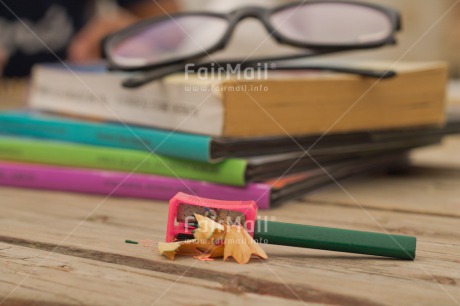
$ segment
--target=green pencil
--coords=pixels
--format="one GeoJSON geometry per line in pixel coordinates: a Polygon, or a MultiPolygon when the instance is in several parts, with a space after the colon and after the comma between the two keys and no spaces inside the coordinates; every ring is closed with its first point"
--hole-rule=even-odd
{"type": "Polygon", "coordinates": [[[372,255],[389,257],[407,260],[415,260],[416,238],[411,236],[395,235],[389,234],[323,227],[259,220],[256,222],[256,229],[254,233],[254,237],[257,241],[272,244],[326,250],[342,252],[372,255]]]}

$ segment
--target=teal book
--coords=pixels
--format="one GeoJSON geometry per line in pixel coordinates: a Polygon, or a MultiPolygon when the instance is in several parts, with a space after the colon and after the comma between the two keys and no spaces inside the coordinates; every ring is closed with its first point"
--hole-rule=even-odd
{"type": "Polygon", "coordinates": [[[156,154],[205,162],[211,161],[211,137],[202,135],[190,134],[151,128],[145,128],[120,124],[103,122],[99,123],[31,112],[0,112],[0,133],[6,135],[22,136],[94,145],[147,151],[156,154]]]}

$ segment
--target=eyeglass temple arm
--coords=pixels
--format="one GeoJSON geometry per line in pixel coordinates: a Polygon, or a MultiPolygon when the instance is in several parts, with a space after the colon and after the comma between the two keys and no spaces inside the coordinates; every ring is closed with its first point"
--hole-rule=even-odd
{"type": "MultiPolygon", "coordinates": [[[[357,68],[322,65],[304,65],[288,66],[278,65],[274,68],[269,70],[292,70],[296,71],[307,70],[315,70],[328,71],[353,74],[367,77],[371,77],[379,79],[387,79],[396,76],[396,72],[392,70],[380,70],[357,68]]],[[[141,74],[141,75],[126,79],[122,84],[124,88],[137,88],[151,82],[162,78],[176,72],[185,72],[185,64],[182,63],[153,70],[149,72],[141,74]]],[[[214,67],[224,67],[229,63],[206,63],[204,64],[199,64],[195,65],[196,69],[200,68],[213,67],[210,65],[214,64],[214,67]]],[[[261,66],[257,66],[252,63],[244,63],[240,68],[242,69],[250,67],[256,68],[261,66]]],[[[230,63],[230,65],[235,64],[236,63],[230,63]]]]}
{"type": "MultiPolygon", "coordinates": [[[[122,86],[126,88],[138,88],[148,83],[162,78],[177,72],[184,72],[185,68],[188,63],[184,62],[181,62],[177,64],[154,69],[148,72],[141,74],[138,76],[126,79],[122,82],[122,86]]],[[[195,65],[195,68],[207,67],[211,67],[213,64],[218,67],[225,65],[225,66],[229,65],[234,66],[238,64],[242,64],[246,67],[253,66],[260,62],[279,61],[314,56],[336,52],[336,50],[310,50],[310,53],[304,53],[295,55],[275,57],[276,58],[260,58],[249,61],[228,61],[214,62],[200,63],[195,65]]],[[[101,42],[103,46],[109,37],[105,37],[101,42]]]]}
{"type": "Polygon", "coordinates": [[[199,64],[195,65],[195,69],[204,68],[214,68],[229,65],[233,67],[237,67],[237,65],[240,65],[240,69],[250,68],[254,68],[265,69],[264,64],[267,64],[267,68],[271,71],[282,70],[292,70],[296,71],[307,70],[316,70],[329,71],[343,73],[355,74],[357,75],[382,79],[392,78],[392,77],[396,76],[396,72],[392,70],[381,70],[358,68],[340,66],[326,65],[313,65],[306,64],[286,65],[282,63],[274,62],[268,62],[266,63],[249,61],[251,62],[240,63],[236,61],[230,61],[232,62],[218,63],[207,63],[199,64]],[[274,64],[273,68],[269,65],[274,64]]]}
{"type": "Polygon", "coordinates": [[[273,70],[295,70],[293,71],[300,70],[316,70],[337,72],[353,74],[367,77],[371,77],[379,79],[386,79],[391,78],[397,75],[396,71],[390,70],[380,70],[357,68],[345,67],[322,65],[306,65],[304,66],[278,66],[273,70]]]}
{"type": "Polygon", "coordinates": [[[137,88],[142,86],[150,82],[160,79],[177,72],[181,72],[185,71],[185,64],[177,64],[152,70],[130,78],[126,79],[122,82],[122,86],[126,88],[137,88]]]}

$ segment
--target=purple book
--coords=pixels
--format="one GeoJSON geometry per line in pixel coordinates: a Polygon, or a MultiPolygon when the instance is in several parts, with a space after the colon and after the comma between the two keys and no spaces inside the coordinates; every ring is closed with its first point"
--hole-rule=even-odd
{"type": "Polygon", "coordinates": [[[307,193],[332,182],[328,175],[332,175],[335,179],[342,179],[352,176],[358,176],[390,168],[394,169],[407,166],[407,158],[405,153],[397,153],[385,155],[364,157],[332,164],[325,167],[328,174],[322,169],[317,169],[295,173],[268,180],[262,183],[251,183],[243,187],[229,186],[206,182],[143,174],[136,174],[81,168],[68,168],[44,165],[12,163],[0,161],[0,185],[98,194],[151,199],[168,201],[179,192],[220,200],[252,200],[256,201],[260,209],[268,209],[285,201],[302,197],[307,193]]]}
{"type": "Polygon", "coordinates": [[[244,187],[235,187],[205,182],[142,174],[135,174],[79,168],[69,168],[41,165],[0,162],[0,185],[53,190],[76,192],[128,197],[142,198],[168,201],[179,192],[197,195],[203,197],[224,200],[252,200],[256,201],[260,209],[268,209],[270,205],[271,185],[260,183],[251,183],[244,187]]]}

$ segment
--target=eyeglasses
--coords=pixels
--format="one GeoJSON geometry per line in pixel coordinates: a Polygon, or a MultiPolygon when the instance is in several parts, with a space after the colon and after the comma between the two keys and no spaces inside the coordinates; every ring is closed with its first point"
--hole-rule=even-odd
{"type": "MultiPolygon", "coordinates": [[[[129,79],[123,85],[127,87],[136,87],[174,72],[183,71],[186,63],[198,63],[196,68],[207,67],[212,63],[200,63],[200,59],[226,47],[237,24],[242,20],[249,17],[257,18],[276,41],[281,44],[297,47],[306,50],[301,54],[268,58],[253,59],[241,62],[235,61],[221,61],[211,64],[243,64],[247,67],[266,62],[271,62],[349,50],[373,48],[396,43],[395,34],[400,28],[400,18],[397,11],[376,5],[356,2],[330,1],[310,1],[284,5],[271,9],[259,7],[244,7],[225,14],[206,12],[181,13],[140,22],[106,37],[102,43],[103,54],[107,58],[109,69],[127,71],[150,71],[140,77],[129,79]]],[[[395,72],[322,66],[283,66],[277,65],[277,69],[304,69],[308,68],[349,72],[364,75],[384,78],[393,76],[395,72]]]]}

